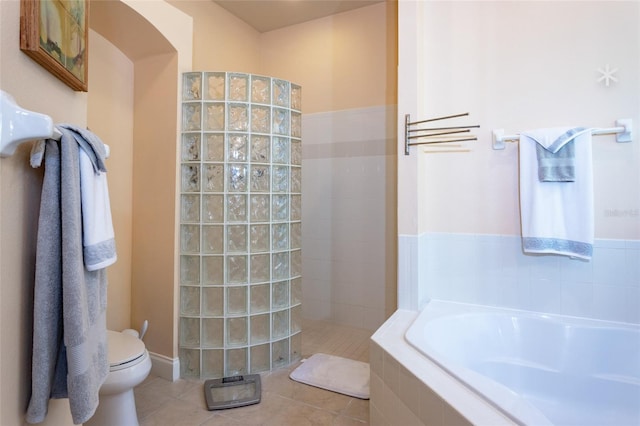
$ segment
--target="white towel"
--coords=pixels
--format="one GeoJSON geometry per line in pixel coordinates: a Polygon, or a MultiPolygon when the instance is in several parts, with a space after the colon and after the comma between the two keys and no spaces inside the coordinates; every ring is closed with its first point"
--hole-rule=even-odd
{"type": "Polygon", "coordinates": [[[521,133],[519,146],[520,154],[520,199],[523,248],[525,253],[541,253],[558,254],[588,260],[592,257],[594,233],[593,186],[591,129],[582,129],[568,140],[564,139],[564,143],[573,140],[575,147],[575,182],[540,182],[538,175],[538,164],[536,147],[539,143],[548,148],[571,128],[554,128],[529,131],[521,133]]]}
{"type": "Polygon", "coordinates": [[[106,173],[94,170],[93,163],[85,151],[80,149],[80,174],[82,207],[84,262],[87,270],[92,271],[104,268],[112,264],[117,260],[108,189],[106,173]]]}

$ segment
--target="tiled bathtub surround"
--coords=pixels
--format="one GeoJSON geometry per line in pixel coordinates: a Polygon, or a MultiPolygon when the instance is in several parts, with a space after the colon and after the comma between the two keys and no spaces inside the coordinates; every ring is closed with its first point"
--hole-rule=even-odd
{"type": "Polygon", "coordinates": [[[285,365],[300,358],[302,298],[301,212],[302,158],[301,135],[301,87],[286,81],[268,77],[228,72],[193,72],[183,74],[181,166],[180,257],[180,311],[179,352],[181,377],[212,378],[258,372],[285,365]]]}
{"type": "Polygon", "coordinates": [[[416,309],[420,306],[408,306],[412,300],[418,300],[421,307],[429,298],[455,301],[632,323],[640,323],[640,241],[599,239],[595,241],[593,259],[589,262],[551,255],[543,256],[523,255],[519,236],[508,236],[435,233],[426,233],[419,236],[400,236],[399,241],[400,263],[400,283],[404,278],[414,285],[400,286],[400,308],[416,309]]]}

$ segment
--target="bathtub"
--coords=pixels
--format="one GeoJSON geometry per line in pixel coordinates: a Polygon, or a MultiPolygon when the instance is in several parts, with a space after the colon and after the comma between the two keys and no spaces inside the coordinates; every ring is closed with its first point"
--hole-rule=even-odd
{"type": "Polygon", "coordinates": [[[515,423],[527,425],[555,425],[640,426],[640,327],[635,325],[542,314],[432,300],[415,319],[404,335],[410,345],[501,412],[515,423]]]}

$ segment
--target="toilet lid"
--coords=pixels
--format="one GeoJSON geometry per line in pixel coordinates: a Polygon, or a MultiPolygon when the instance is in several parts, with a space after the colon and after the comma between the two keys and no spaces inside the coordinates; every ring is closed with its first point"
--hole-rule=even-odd
{"type": "Polygon", "coordinates": [[[145,345],[140,339],[128,334],[107,330],[108,350],[108,360],[111,367],[123,364],[139,358],[145,352],[145,345]]]}

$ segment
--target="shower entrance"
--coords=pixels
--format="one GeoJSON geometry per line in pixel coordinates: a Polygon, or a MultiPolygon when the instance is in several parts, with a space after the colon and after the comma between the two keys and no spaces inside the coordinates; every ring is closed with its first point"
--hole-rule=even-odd
{"type": "Polygon", "coordinates": [[[301,87],[283,80],[257,75],[223,72],[191,72],[183,74],[182,131],[181,135],[180,287],[179,350],[181,377],[217,378],[255,373],[286,365],[301,358],[301,169],[302,159],[301,136],[301,87]]]}

